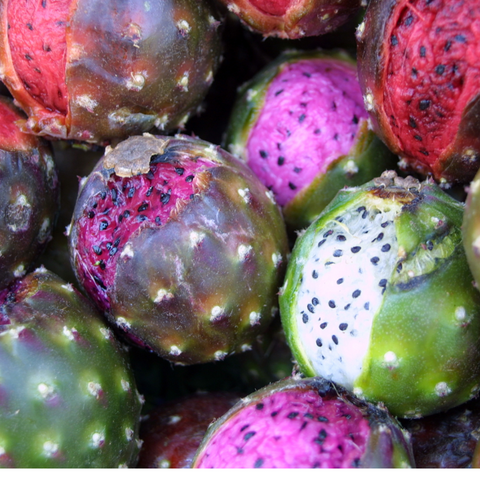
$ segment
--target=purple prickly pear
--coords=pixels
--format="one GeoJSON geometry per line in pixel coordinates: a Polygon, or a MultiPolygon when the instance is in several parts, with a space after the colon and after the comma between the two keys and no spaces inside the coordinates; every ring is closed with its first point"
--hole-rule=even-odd
{"type": "Polygon", "coordinates": [[[0,260],[0,289],[2,289],[31,270],[35,262],[46,247],[51,238],[58,212],[59,198],[59,183],[50,145],[33,135],[21,132],[16,123],[25,119],[23,113],[15,107],[12,101],[6,97],[0,97],[0,243],[1,247],[0,260]]]}
{"type": "Polygon", "coordinates": [[[30,0],[25,1],[1,0],[0,7],[3,21],[0,25],[0,60],[2,79],[18,103],[29,114],[23,129],[39,135],[92,143],[102,143],[151,130],[155,127],[162,129],[174,129],[184,124],[190,114],[196,110],[210,86],[220,61],[221,47],[218,13],[208,1],[178,0],[151,1],[133,0],[128,2],[116,0],[62,0],[58,1],[30,0]]]}
{"type": "Polygon", "coordinates": [[[419,417],[447,410],[474,397],[480,389],[480,293],[475,289],[462,244],[461,227],[465,205],[443,192],[433,181],[421,182],[411,177],[401,178],[393,172],[386,173],[363,186],[342,189],[324,211],[297,240],[290,258],[280,300],[280,311],[287,339],[302,372],[311,376],[324,376],[370,401],[381,402],[395,415],[403,417],[419,417]]]}
{"type": "Polygon", "coordinates": [[[313,51],[291,51],[283,54],[269,64],[241,88],[234,106],[226,136],[225,145],[231,152],[244,159],[261,180],[274,194],[283,211],[287,225],[295,229],[304,228],[316,217],[342,187],[362,184],[381,174],[385,169],[394,168],[396,159],[370,129],[367,122],[368,114],[364,107],[354,60],[343,50],[328,51],[317,50],[313,51]]]}
{"type": "Polygon", "coordinates": [[[0,293],[0,466],[24,468],[112,468],[135,465],[140,447],[138,435],[140,422],[141,400],[123,347],[104,323],[102,317],[86,298],[57,276],[40,267],[0,293]]]}
{"type": "Polygon", "coordinates": [[[232,353],[249,349],[254,338],[266,329],[277,311],[277,293],[283,279],[288,249],[286,230],[280,210],[270,193],[244,164],[228,153],[210,143],[184,135],[169,137],[145,135],[130,138],[108,151],[91,174],[83,181],[72,220],[69,237],[72,262],[80,283],[110,320],[131,339],[176,363],[191,364],[222,359],[232,353]]]}
{"type": "Polygon", "coordinates": [[[364,467],[408,467],[414,465],[409,436],[386,410],[358,399],[344,390],[321,378],[296,379],[288,378],[265,387],[244,398],[218,420],[211,425],[193,460],[193,468],[341,468],[364,467]]]}

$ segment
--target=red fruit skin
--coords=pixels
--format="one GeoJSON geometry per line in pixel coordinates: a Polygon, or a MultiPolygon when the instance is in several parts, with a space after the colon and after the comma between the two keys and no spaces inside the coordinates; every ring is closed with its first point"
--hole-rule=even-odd
{"type": "Polygon", "coordinates": [[[266,37],[271,36],[288,39],[297,39],[305,37],[321,35],[335,30],[346,22],[359,12],[361,4],[360,0],[301,0],[297,1],[289,0],[220,0],[227,8],[237,16],[247,28],[266,37]]]}
{"type": "Polygon", "coordinates": [[[195,394],[168,402],[157,407],[142,420],[140,431],[140,438],[143,442],[140,452],[137,468],[190,468],[195,454],[202,440],[209,425],[232,407],[241,398],[233,393],[223,392],[205,393],[195,394]]]}
{"type": "MultiPolygon", "coordinates": [[[[473,89],[467,102],[461,112],[444,112],[444,117],[448,119],[438,131],[445,130],[453,127],[456,133],[448,141],[444,141],[441,154],[432,159],[420,154],[411,156],[401,144],[411,132],[405,131],[400,138],[394,133],[384,100],[385,90],[389,88],[388,71],[391,47],[391,33],[399,18],[402,9],[410,8],[415,14],[415,7],[403,0],[371,0],[366,11],[364,20],[357,29],[357,55],[359,80],[364,97],[365,105],[370,114],[373,126],[377,134],[401,160],[399,166],[406,170],[413,171],[421,175],[430,175],[441,184],[447,186],[451,183],[467,183],[473,178],[480,165],[480,126],[478,120],[480,113],[480,93],[477,87],[473,89]],[[458,122],[458,128],[452,122],[458,122]]],[[[453,6],[464,6],[464,2],[444,3],[444,17],[448,17],[453,6]]],[[[458,32],[453,20],[448,26],[451,38],[458,32]]],[[[434,97],[437,93],[431,85],[427,85],[426,91],[434,97]]],[[[473,1],[471,6],[478,12],[478,1],[473,1]]],[[[476,69],[466,67],[467,76],[476,69]]],[[[425,37],[434,33],[425,28],[425,37]]],[[[469,61],[465,53],[462,60],[469,61]]],[[[475,73],[471,73],[470,81],[474,78],[475,73]]],[[[418,70],[419,79],[423,72],[418,70]]],[[[393,113],[397,105],[392,105],[393,113]]],[[[432,39],[427,41],[432,46],[432,39]]],[[[435,136],[430,133],[429,138],[435,136]]],[[[438,97],[442,100],[442,94],[438,97]]]]}
{"type": "MultiPolygon", "coordinates": [[[[72,0],[65,18],[65,46],[63,52],[52,51],[54,65],[47,63],[48,55],[41,54],[45,67],[34,66],[50,71],[50,76],[40,77],[35,81],[45,81],[40,90],[48,91],[56,89],[66,97],[57,102],[51,98],[46,106],[39,95],[33,97],[17,72],[17,65],[13,63],[8,34],[8,0],[1,0],[0,5],[0,77],[29,118],[22,128],[37,135],[97,144],[108,144],[114,139],[120,139],[157,128],[164,130],[174,129],[184,124],[190,114],[195,112],[210,86],[220,61],[222,48],[219,28],[221,21],[217,12],[209,3],[186,0],[172,0],[144,2],[140,0],[121,2],[117,0],[72,0]]],[[[29,49],[32,40],[28,39],[17,48],[29,49]]],[[[46,9],[52,4],[45,2],[46,9]]]]}

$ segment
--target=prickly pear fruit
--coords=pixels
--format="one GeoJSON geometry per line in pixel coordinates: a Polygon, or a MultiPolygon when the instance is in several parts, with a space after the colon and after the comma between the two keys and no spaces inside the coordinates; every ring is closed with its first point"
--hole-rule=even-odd
{"type": "Polygon", "coordinates": [[[479,15],[479,1],[415,0],[373,0],[368,4],[364,20],[357,30],[359,78],[367,109],[371,116],[375,130],[393,152],[401,157],[403,167],[425,175],[431,175],[442,184],[471,181],[480,165],[480,125],[478,119],[480,112],[480,81],[476,73],[477,53],[479,35],[476,26],[479,15]]]}
{"type": "Polygon", "coordinates": [[[270,193],[247,166],[219,147],[186,135],[171,137],[146,135],[130,138],[108,151],[91,174],[83,181],[71,223],[69,237],[72,262],[79,282],[113,323],[131,339],[175,363],[192,364],[222,359],[230,354],[248,349],[255,337],[266,329],[277,311],[277,293],[283,279],[288,249],[286,230],[280,210],[270,193]]]}
{"type": "Polygon", "coordinates": [[[255,32],[267,37],[273,36],[288,39],[296,39],[325,34],[333,31],[355,16],[360,11],[361,0],[303,0],[299,1],[287,0],[220,0],[226,7],[242,21],[243,25],[255,32]]]}
{"type": "Polygon", "coordinates": [[[408,467],[414,464],[409,437],[387,410],[360,400],[344,390],[321,378],[310,378],[306,379],[288,378],[265,387],[244,398],[224,415],[210,426],[193,461],[193,468],[341,468],[364,467],[408,467]]]}
{"type": "Polygon", "coordinates": [[[24,468],[77,468],[134,466],[139,452],[138,432],[140,421],[141,400],[136,389],[135,381],[124,350],[110,329],[105,325],[101,316],[86,298],[57,276],[42,268],[36,270],[0,293],[0,466],[24,468]]]}
{"type": "Polygon", "coordinates": [[[0,243],[1,247],[0,262],[0,289],[4,288],[31,270],[35,262],[48,245],[57,218],[59,201],[59,183],[50,145],[33,135],[21,132],[16,123],[26,118],[8,97],[0,97],[0,243]]]}
{"type": "Polygon", "coordinates": [[[398,158],[393,155],[369,128],[358,81],[355,61],[343,50],[328,51],[316,50],[312,51],[290,51],[279,56],[242,87],[237,98],[226,135],[225,144],[230,151],[244,159],[265,185],[273,191],[278,203],[282,206],[286,222],[293,229],[305,228],[323,210],[340,188],[362,184],[381,174],[385,169],[394,168],[398,158]]]}
{"type": "Polygon", "coordinates": [[[280,300],[280,311],[287,339],[302,372],[310,376],[324,376],[370,401],[381,402],[397,417],[418,417],[446,410],[467,401],[479,392],[480,384],[480,293],[474,287],[462,243],[461,230],[464,205],[445,193],[432,181],[419,182],[411,177],[404,179],[391,172],[386,173],[361,187],[343,188],[325,210],[296,242],[290,258],[280,300]]]}
{"type": "Polygon", "coordinates": [[[210,85],[220,61],[221,47],[219,15],[208,1],[179,0],[151,1],[136,0],[125,2],[114,0],[63,0],[59,1],[31,0],[24,1],[2,0],[0,6],[2,17],[0,24],[0,55],[1,77],[18,103],[27,113],[29,118],[22,127],[27,131],[44,136],[101,144],[156,128],[173,129],[185,123],[188,116],[198,108],[210,85]]]}

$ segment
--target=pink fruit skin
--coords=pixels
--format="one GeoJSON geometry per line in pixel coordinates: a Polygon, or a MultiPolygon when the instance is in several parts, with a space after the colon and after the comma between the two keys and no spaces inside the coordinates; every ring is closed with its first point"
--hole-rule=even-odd
{"type": "Polygon", "coordinates": [[[355,465],[366,450],[366,445],[370,430],[368,422],[362,415],[360,410],[339,399],[331,399],[325,402],[314,390],[300,391],[279,392],[249,405],[241,410],[218,430],[208,447],[196,461],[196,468],[347,468],[355,465]]]}
{"type": "Polygon", "coordinates": [[[247,146],[249,165],[264,184],[274,192],[277,202],[282,206],[289,202],[300,190],[311,182],[316,175],[324,173],[331,162],[350,151],[361,119],[366,119],[368,115],[364,107],[362,95],[357,79],[355,66],[340,61],[320,59],[322,60],[303,60],[287,65],[269,86],[261,113],[250,135],[247,146]]]}

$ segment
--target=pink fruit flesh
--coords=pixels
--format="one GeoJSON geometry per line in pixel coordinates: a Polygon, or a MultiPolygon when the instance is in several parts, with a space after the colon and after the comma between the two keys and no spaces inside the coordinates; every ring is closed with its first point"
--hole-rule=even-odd
{"type": "Polygon", "coordinates": [[[197,173],[205,170],[211,163],[203,159],[197,159],[196,163],[190,162],[187,169],[185,165],[165,163],[152,164],[149,174],[123,178],[112,175],[109,179],[105,190],[90,198],[78,225],[78,261],[80,272],[87,279],[85,287],[107,311],[110,306],[106,289],[113,284],[116,260],[129,238],[141,227],[158,227],[167,222],[172,215],[185,205],[198,190],[194,180],[197,173]]]}
{"type": "Polygon", "coordinates": [[[468,102],[480,88],[480,78],[478,64],[478,48],[480,32],[476,26],[480,19],[479,7],[472,8],[470,2],[439,0],[433,2],[422,0],[402,1],[404,7],[396,6],[389,39],[384,98],[385,113],[405,155],[419,160],[424,164],[433,165],[445,149],[454,139],[459,126],[462,114],[468,102]]]}
{"type": "Polygon", "coordinates": [[[220,427],[197,461],[196,466],[202,468],[310,468],[314,467],[327,468],[348,468],[357,465],[365,450],[370,430],[368,422],[357,408],[337,399],[325,401],[314,391],[299,392],[285,391],[276,393],[244,408],[220,427]]]}
{"type": "Polygon", "coordinates": [[[275,16],[280,16],[284,15],[290,6],[294,2],[290,0],[251,0],[251,4],[259,10],[264,13],[269,14],[275,16]]]}
{"type": "Polygon", "coordinates": [[[8,31],[8,39],[13,63],[17,74],[32,97],[47,109],[63,114],[67,114],[67,94],[65,80],[66,52],[66,28],[71,0],[10,0],[7,7],[8,31]]]}
{"type": "Polygon", "coordinates": [[[282,206],[288,202],[317,175],[325,172],[329,164],[339,157],[348,153],[352,147],[360,119],[367,117],[355,67],[337,60],[304,60],[287,65],[269,86],[262,111],[249,137],[247,148],[249,165],[264,184],[273,191],[278,203],[282,206]]]}

